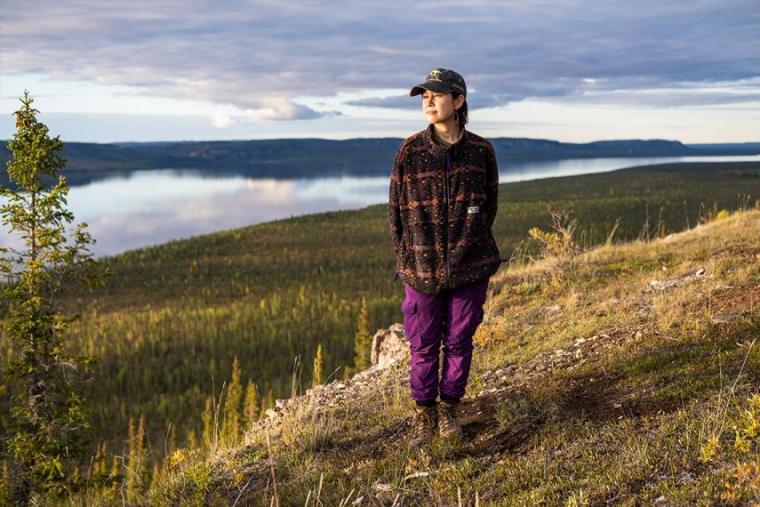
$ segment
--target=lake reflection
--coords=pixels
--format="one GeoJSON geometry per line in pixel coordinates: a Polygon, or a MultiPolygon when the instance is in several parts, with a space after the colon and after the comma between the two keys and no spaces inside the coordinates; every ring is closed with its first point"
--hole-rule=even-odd
{"type": "MultiPolygon", "coordinates": [[[[369,177],[348,176],[301,179],[259,179],[246,176],[208,176],[208,171],[168,170],[141,171],[116,175],[70,188],[67,207],[75,214],[75,222],[88,222],[88,230],[97,241],[91,250],[97,257],[114,254],[127,250],[221,230],[225,230],[297,215],[342,209],[355,209],[388,201],[389,174],[369,177]]],[[[760,160],[758,156],[730,157],[623,158],[534,161],[511,161],[500,164],[500,182],[507,182],[568,175],[601,172],[627,167],[677,161],[760,160]]],[[[0,246],[20,247],[18,237],[7,233],[3,225],[0,246]]]]}

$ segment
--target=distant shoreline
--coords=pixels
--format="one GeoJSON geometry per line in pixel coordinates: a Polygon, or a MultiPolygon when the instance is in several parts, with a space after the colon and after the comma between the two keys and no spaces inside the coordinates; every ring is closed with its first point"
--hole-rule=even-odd
{"type": "MultiPolygon", "coordinates": [[[[357,138],[345,140],[308,139],[285,139],[242,141],[192,141],[100,144],[65,142],[63,154],[67,164],[62,173],[124,171],[177,168],[189,169],[212,168],[216,170],[255,170],[263,176],[304,176],[328,169],[340,169],[351,168],[355,174],[371,174],[389,166],[402,140],[398,138],[357,138]]],[[[744,156],[760,154],[760,142],[683,144],[677,141],[659,140],[634,140],[600,141],[585,143],[565,143],[552,140],[502,137],[491,139],[499,160],[545,160],[568,159],[705,156],[744,156]]],[[[0,141],[0,161],[4,168],[11,155],[6,141],[0,141]]]]}

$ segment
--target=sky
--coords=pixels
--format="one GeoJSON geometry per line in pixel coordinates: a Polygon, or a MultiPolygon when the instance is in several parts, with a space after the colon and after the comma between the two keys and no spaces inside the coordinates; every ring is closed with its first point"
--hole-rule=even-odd
{"type": "Polygon", "coordinates": [[[65,141],[101,142],[293,138],[406,137],[426,127],[419,98],[408,94],[435,67],[452,68],[464,76],[468,89],[469,122],[467,128],[486,137],[524,137],[583,142],[606,139],[665,139],[686,142],[760,142],[760,9],[756,0],[624,1],[613,0],[425,1],[288,1],[0,0],[0,140],[13,137],[13,114],[25,89],[30,91],[41,120],[65,141]]]}

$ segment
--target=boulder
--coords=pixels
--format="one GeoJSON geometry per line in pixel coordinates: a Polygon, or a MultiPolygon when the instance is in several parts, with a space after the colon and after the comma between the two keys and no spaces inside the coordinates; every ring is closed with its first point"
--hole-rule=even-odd
{"type": "Polygon", "coordinates": [[[385,368],[401,360],[408,358],[409,354],[409,343],[401,323],[396,323],[385,329],[379,329],[373,337],[371,348],[371,364],[379,369],[385,368]]]}

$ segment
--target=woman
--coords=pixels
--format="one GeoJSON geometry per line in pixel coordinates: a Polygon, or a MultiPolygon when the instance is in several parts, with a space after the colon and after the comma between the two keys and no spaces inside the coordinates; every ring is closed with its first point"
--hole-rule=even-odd
{"type": "Polygon", "coordinates": [[[466,85],[461,75],[449,69],[437,68],[428,74],[425,81],[411,89],[410,96],[422,95],[422,108],[429,126],[404,140],[394,159],[389,192],[389,223],[394,247],[397,254],[397,276],[403,281],[405,294],[401,309],[411,352],[410,385],[415,408],[411,445],[417,447],[429,442],[437,430],[443,438],[461,437],[462,431],[457,418],[457,407],[467,384],[473,347],[472,338],[483,317],[483,310],[489,278],[500,266],[499,252],[491,230],[496,215],[499,177],[494,150],[490,142],[464,128],[467,121],[466,85]],[[439,352],[442,343],[444,354],[442,373],[439,381],[439,352]]]}

